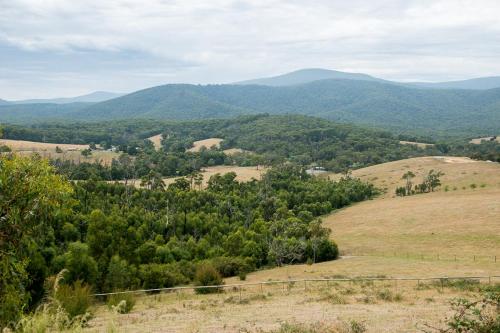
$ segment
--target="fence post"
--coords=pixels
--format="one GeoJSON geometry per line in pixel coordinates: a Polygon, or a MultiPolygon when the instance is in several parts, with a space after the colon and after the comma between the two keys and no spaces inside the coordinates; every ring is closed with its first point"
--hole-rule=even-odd
{"type": "Polygon", "coordinates": [[[307,280],[304,280],[304,290],[307,291],[307,280]]]}
{"type": "Polygon", "coordinates": [[[261,294],[263,295],[264,294],[263,291],[263,283],[260,283],[261,294]]]}
{"type": "Polygon", "coordinates": [[[476,256],[474,254],[473,259],[474,263],[476,260],[476,256]]]}
{"type": "Polygon", "coordinates": [[[241,304],[242,299],[241,290],[241,286],[239,286],[239,300],[241,304]]]}

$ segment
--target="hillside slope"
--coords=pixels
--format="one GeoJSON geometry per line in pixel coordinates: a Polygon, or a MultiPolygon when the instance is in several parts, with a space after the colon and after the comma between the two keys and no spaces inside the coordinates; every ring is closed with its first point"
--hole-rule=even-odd
{"type": "Polygon", "coordinates": [[[500,196],[500,164],[474,161],[466,158],[450,157],[422,157],[386,163],[353,171],[353,175],[387,189],[387,193],[380,198],[344,209],[325,218],[324,223],[334,231],[333,236],[346,253],[357,254],[393,254],[437,256],[452,258],[456,255],[459,258],[477,256],[482,258],[500,254],[500,207],[498,203],[500,196]],[[404,186],[404,180],[400,179],[405,172],[412,171],[417,175],[412,182],[419,183],[424,174],[432,169],[444,172],[441,189],[437,192],[406,197],[394,197],[394,191],[397,186],[404,186]]]}
{"type": "Polygon", "coordinates": [[[401,130],[418,130],[431,132],[446,131],[458,131],[470,133],[488,133],[497,130],[500,126],[500,89],[481,91],[455,90],[415,89],[388,84],[357,80],[323,80],[301,85],[286,87],[277,87],[230,85],[211,85],[205,86],[183,85],[169,85],[152,88],[109,101],[93,105],[74,115],[79,119],[121,119],[125,118],[188,119],[224,118],[244,114],[267,112],[273,114],[304,114],[334,120],[401,130]]]}
{"type": "Polygon", "coordinates": [[[352,80],[321,80],[299,85],[280,87],[274,87],[254,85],[198,85],[176,84],[154,87],[96,104],[75,103],[67,104],[45,104],[5,105],[0,107],[0,121],[25,124],[43,120],[82,121],[94,121],[132,119],[190,120],[200,119],[229,118],[244,114],[268,113],[273,114],[300,114],[325,118],[331,120],[367,125],[405,132],[452,136],[464,135],[471,136],[495,135],[500,127],[500,89],[482,90],[461,90],[410,88],[402,86],[362,80],[352,80]]]}

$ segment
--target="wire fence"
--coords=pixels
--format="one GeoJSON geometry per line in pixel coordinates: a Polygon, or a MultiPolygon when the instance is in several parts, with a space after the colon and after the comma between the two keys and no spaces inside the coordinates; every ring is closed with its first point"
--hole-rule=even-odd
{"type": "Polygon", "coordinates": [[[209,293],[211,289],[215,293],[238,293],[241,301],[243,293],[260,294],[275,292],[289,293],[294,290],[301,291],[307,291],[317,289],[332,288],[343,284],[351,286],[356,285],[374,285],[379,282],[385,288],[391,287],[396,289],[412,287],[415,291],[423,287],[431,286],[442,290],[447,287],[453,286],[457,283],[468,285],[490,284],[500,283],[500,276],[494,275],[489,276],[461,276],[449,277],[445,276],[437,277],[373,277],[345,278],[320,278],[277,280],[247,283],[201,286],[187,286],[132,290],[93,294],[92,297],[103,298],[108,296],[124,294],[154,294],[163,293],[174,294],[178,296],[182,293],[188,293],[195,294],[197,290],[202,290],[209,293]]]}
{"type": "Polygon", "coordinates": [[[500,263],[500,255],[454,255],[450,254],[430,253],[416,253],[391,251],[383,252],[376,252],[366,253],[351,251],[341,251],[339,255],[346,257],[352,256],[353,257],[391,257],[396,258],[409,259],[437,261],[452,261],[487,262],[500,263]]]}

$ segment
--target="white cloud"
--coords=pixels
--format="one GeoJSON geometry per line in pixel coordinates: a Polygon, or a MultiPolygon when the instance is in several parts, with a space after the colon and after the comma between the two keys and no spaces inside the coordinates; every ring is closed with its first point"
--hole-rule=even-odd
{"type": "Polygon", "coordinates": [[[1,80],[0,89],[3,98],[39,97],[81,93],[93,90],[129,90],[169,82],[228,82],[265,75],[270,75],[305,67],[320,67],[369,73],[391,79],[408,80],[441,80],[500,74],[498,56],[500,49],[500,3],[496,1],[421,0],[407,1],[403,0],[299,1],[272,0],[238,1],[221,0],[203,1],[181,0],[0,0],[0,75],[9,75],[9,80],[1,80]],[[33,67],[38,67],[37,74],[28,74],[33,67]]]}

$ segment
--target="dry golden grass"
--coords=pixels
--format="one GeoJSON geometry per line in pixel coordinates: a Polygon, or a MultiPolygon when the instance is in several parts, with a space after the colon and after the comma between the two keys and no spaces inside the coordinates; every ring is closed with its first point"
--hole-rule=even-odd
{"type": "Polygon", "coordinates": [[[400,144],[407,145],[414,145],[420,148],[424,148],[434,146],[434,144],[424,143],[419,142],[405,141],[399,141],[400,144]]]}
{"type": "Polygon", "coordinates": [[[60,147],[63,151],[74,150],[78,150],[80,151],[89,148],[89,145],[67,144],[58,144],[37,142],[18,140],[0,139],[0,145],[5,145],[9,147],[14,151],[19,152],[19,151],[40,152],[55,152],[56,147],[60,147]]]}
{"type": "Polygon", "coordinates": [[[188,151],[195,152],[196,152],[200,151],[201,147],[205,147],[209,149],[213,146],[220,147],[220,143],[224,140],[220,138],[209,138],[207,139],[202,140],[198,141],[195,141],[192,148],[188,149],[188,151]]]}
{"type": "Polygon", "coordinates": [[[445,288],[441,291],[438,287],[416,288],[417,282],[398,282],[380,281],[375,283],[325,282],[315,282],[288,284],[279,284],[259,286],[248,286],[241,289],[229,289],[221,295],[195,295],[189,291],[139,297],[135,308],[129,315],[113,315],[106,306],[99,306],[96,310],[96,317],[90,321],[87,331],[105,332],[111,321],[118,332],[260,332],[278,328],[282,322],[305,323],[315,324],[319,322],[330,325],[353,320],[364,324],[368,332],[414,332],[425,323],[440,325],[449,309],[449,303],[452,298],[466,295],[470,297],[470,293],[445,288]]]}
{"type": "MultiPolygon", "coordinates": [[[[470,143],[476,144],[480,144],[483,140],[486,141],[491,141],[492,137],[484,137],[480,138],[476,138],[471,140],[470,143]]],[[[497,136],[495,141],[500,143],[500,136],[497,136]]]]}
{"type": "Polygon", "coordinates": [[[148,138],[146,138],[152,142],[156,150],[159,150],[161,147],[162,134],[159,134],[148,138]]]}
{"type": "MultiPolygon", "coordinates": [[[[204,188],[207,184],[210,177],[216,174],[220,174],[223,175],[230,172],[235,172],[237,176],[236,175],[236,180],[240,182],[245,182],[250,181],[253,179],[260,180],[262,176],[265,172],[266,168],[262,166],[241,167],[239,166],[215,166],[213,167],[207,167],[202,169],[201,172],[203,175],[203,181],[202,185],[204,188]]],[[[169,185],[175,182],[175,180],[182,177],[170,177],[168,178],[163,178],[165,185],[169,185]]],[[[128,184],[130,184],[133,186],[140,187],[141,179],[136,179],[134,180],[128,180],[128,184]]],[[[119,181],[120,183],[124,183],[124,181],[119,181]]],[[[185,176],[188,178],[190,176],[185,176]]]]}
{"type": "Polygon", "coordinates": [[[74,163],[89,162],[99,162],[107,165],[111,164],[112,160],[119,158],[119,153],[108,151],[92,151],[92,155],[88,157],[85,157],[80,154],[82,150],[89,148],[89,145],[68,144],[59,144],[35,142],[29,141],[0,139],[0,145],[5,145],[11,148],[13,152],[24,155],[27,155],[37,153],[45,158],[57,159],[74,161],[74,163]],[[56,147],[59,147],[62,151],[62,153],[56,153],[56,147]]]}
{"type": "Polygon", "coordinates": [[[332,236],[338,243],[340,248],[347,253],[359,254],[378,253],[387,253],[440,255],[464,257],[500,255],[500,165],[496,163],[478,162],[466,158],[432,157],[423,157],[387,163],[354,171],[353,175],[386,189],[387,193],[378,198],[351,206],[334,213],[324,218],[325,225],[332,229],[332,236]],[[438,192],[411,196],[402,198],[394,196],[395,187],[405,184],[401,177],[406,171],[411,170],[416,173],[415,184],[430,169],[442,171],[446,174],[442,178],[443,185],[438,192]]]}
{"type": "Polygon", "coordinates": [[[233,155],[241,153],[249,153],[250,151],[245,150],[238,148],[231,148],[223,151],[225,154],[230,156],[233,155]]]}

